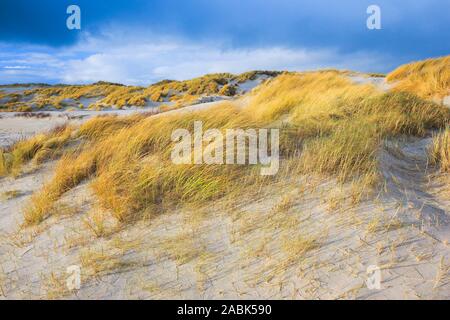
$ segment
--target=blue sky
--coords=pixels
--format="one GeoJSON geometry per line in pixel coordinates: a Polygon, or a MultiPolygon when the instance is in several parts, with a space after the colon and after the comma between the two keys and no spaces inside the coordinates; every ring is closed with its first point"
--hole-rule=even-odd
{"type": "Polygon", "coordinates": [[[2,0],[0,4],[0,83],[27,82],[72,83],[86,83],[102,80],[144,85],[166,78],[185,79],[211,72],[240,72],[255,69],[303,70],[332,67],[374,72],[386,72],[405,62],[450,54],[450,0],[238,0],[147,0],[89,0],[2,0]],[[81,30],[68,30],[66,26],[66,8],[74,3],[81,8],[81,30]],[[382,30],[370,30],[366,28],[367,6],[377,4],[381,10],[382,30]]]}

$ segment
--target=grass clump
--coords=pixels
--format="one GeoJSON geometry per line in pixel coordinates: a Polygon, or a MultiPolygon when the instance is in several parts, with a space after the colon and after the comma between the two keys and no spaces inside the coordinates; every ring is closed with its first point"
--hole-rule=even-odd
{"type": "Polygon", "coordinates": [[[10,200],[18,197],[22,195],[22,192],[18,190],[11,190],[3,192],[0,195],[0,199],[4,201],[10,200]]]}
{"type": "Polygon", "coordinates": [[[25,91],[24,94],[33,97],[31,103],[35,104],[39,108],[43,108],[48,106],[60,109],[67,105],[67,100],[77,100],[81,98],[86,98],[105,97],[119,90],[123,90],[123,86],[118,84],[113,84],[104,82],[100,82],[90,85],[61,85],[39,88],[30,89],[25,91]]]}
{"type": "Polygon", "coordinates": [[[25,208],[24,213],[25,224],[30,225],[37,224],[42,221],[51,214],[55,207],[56,201],[65,193],[78,185],[87,178],[95,169],[96,164],[95,159],[96,155],[90,153],[87,151],[77,156],[72,153],[65,155],[59,162],[56,167],[54,176],[52,182],[44,186],[41,191],[33,195],[31,200],[33,205],[25,208]]]}
{"type": "Polygon", "coordinates": [[[23,140],[16,143],[10,147],[0,150],[0,176],[10,175],[17,177],[21,172],[23,166],[32,160],[34,164],[38,165],[49,159],[56,157],[61,154],[64,147],[69,140],[72,134],[73,128],[69,126],[63,125],[55,128],[46,133],[39,134],[29,139],[23,140]]]}
{"type": "Polygon", "coordinates": [[[316,249],[320,247],[320,238],[316,236],[305,236],[301,235],[303,236],[298,236],[293,238],[291,237],[286,237],[283,239],[282,248],[291,258],[301,259],[303,255],[312,250],[316,249]]]}
{"type": "Polygon", "coordinates": [[[450,173],[450,127],[448,127],[439,133],[433,138],[433,142],[430,151],[430,159],[432,164],[439,166],[442,172],[450,173]]]}
{"type": "Polygon", "coordinates": [[[124,253],[123,251],[110,249],[106,249],[97,250],[93,249],[83,250],[80,255],[80,259],[81,267],[83,268],[85,280],[89,280],[92,278],[97,277],[119,271],[117,270],[127,269],[134,266],[136,263],[124,261],[123,257],[124,253]]]}
{"type": "Polygon", "coordinates": [[[405,91],[413,93],[425,99],[435,99],[440,100],[450,94],[450,56],[443,57],[437,58],[406,64],[401,66],[386,76],[388,81],[394,83],[394,89],[400,91],[405,91]]]}
{"type": "Polygon", "coordinates": [[[301,171],[305,173],[312,172],[336,175],[343,181],[359,175],[373,175],[377,170],[377,152],[384,138],[402,135],[424,135],[428,129],[442,128],[450,116],[450,111],[433,103],[424,101],[414,95],[406,93],[385,93],[370,85],[355,85],[335,71],[285,75],[278,77],[269,83],[260,87],[245,111],[265,124],[278,123],[283,130],[280,143],[281,153],[285,155],[299,154],[301,171]]]}
{"type": "Polygon", "coordinates": [[[128,127],[132,125],[146,116],[141,114],[137,114],[132,116],[126,117],[118,117],[114,115],[110,116],[100,116],[96,117],[85,123],[81,125],[77,133],[81,137],[91,140],[99,139],[99,138],[111,136],[120,130],[128,127]]]}

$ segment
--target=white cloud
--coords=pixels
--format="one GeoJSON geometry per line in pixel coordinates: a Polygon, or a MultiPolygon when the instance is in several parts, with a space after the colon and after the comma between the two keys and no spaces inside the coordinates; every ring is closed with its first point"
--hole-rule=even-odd
{"type": "Polygon", "coordinates": [[[17,65],[13,66],[5,66],[2,68],[7,69],[27,69],[31,68],[28,66],[24,66],[17,65]]]}
{"type": "Polygon", "coordinates": [[[229,48],[220,43],[196,43],[175,39],[164,39],[160,37],[140,37],[122,33],[110,33],[95,37],[86,33],[76,45],[59,49],[33,48],[22,49],[20,54],[8,56],[4,51],[0,58],[0,64],[5,70],[9,66],[19,65],[25,68],[16,68],[14,75],[0,70],[0,78],[20,81],[20,71],[26,81],[33,79],[70,83],[88,83],[101,80],[138,85],[146,85],[162,79],[187,79],[207,73],[220,72],[238,73],[255,69],[278,70],[308,70],[320,68],[343,68],[361,71],[376,71],[385,69],[387,58],[378,54],[370,54],[363,52],[343,54],[334,49],[317,49],[277,47],[237,49],[229,48]]]}

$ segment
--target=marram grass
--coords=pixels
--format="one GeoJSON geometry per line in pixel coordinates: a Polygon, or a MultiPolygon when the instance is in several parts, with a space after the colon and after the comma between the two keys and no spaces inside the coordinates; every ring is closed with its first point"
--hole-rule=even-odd
{"type": "Polygon", "coordinates": [[[280,128],[281,167],[279,175],[287,171],[290,176],[297,174],[317,174],[334,177],[343,182],[355,180],[376,184],[378,173],[377,155],[385,138],[403,135],[424,135],[430,129],[443,129],[450,119],[450,110],[406,92],[383,93],[371,85],[356,85],[336,71],[283,74],[262,85],[249,96],[249,102],[242,108],[242,101],[222,103],[212,108],[190,114],[171,114],[154,117],[134,116],[126,118],[108,117],[90,120],[79,129],[76,136],[84,141],[77,150],[66,153],[57,165],[54,176],[32,199],[25,211],[26,224],[37,224],[51,214],[53,205],[66,192],[88,179],[101,206],[112,213],[119,221],[126,222],[141,216],[161,212],[166,206],[190,203],[204,203],[233,193],[242,195],[253,187],[268,183],[277,177],[260,177],[258,167],[242,165],[175,165],[169,160],[172,147],[171,134],[174,129],[185,128],[192,131],[194,121],[202,121],[204,129],[215,128],[222,130],[233,128],[280,128]]]}
{"type": "Polygon", "coordinates": [[[151,103],[165,103],[167,108],[177,108],[197,101],[204,95],[210,96],[214,95],[233,96],[237,94],[236,86],[248,80],[254,80],[258,76],[266,76],[275,77],[281,72],[269,71],[252,71],[237,75],[226,73],[208,74],[201,77],[183,81],[165,80],[146,87],[132,86],[125,86],[120,84],[105,82],[99,82],[88,85],[60,85],[40,87],[24,91],[24,95],[30,97],[29,103],[21,102],[21,94],[0,94],[0,98],[8,98],[8,102],[4,103],[0,108],[5,111],[32,111],[32,104],[39,108],[52,108],[59,109],[76,106],[89,109],[99,109],[110,107],[120,108],[133,106],[143,107],[151,103]],[[96,98],[88,105],[81,105],[80,98],[96,98]]]}
{"type": "Polygon", "coordinates": [[[450,126],[445,129],[434,136],[433,142],[432,146],[430,150],[430,159],[432,164],[439,166],[442,172],[450,173],[450,126]]]}
{"type": "Polygon", "coordinates": [[[394,84],[394,90],[411,92],[425,99],[435,99],[439,101],[446,96],[450,95],[450,56],[446,56],[439,58],[429,59],[422,61],[406,64],[401,66],[392,72],[387,76],[387,80],[394,84]]]}
{"type": "Polygon", "coordinates": [[[48,133],[39,134],[29,139],[23,140],[17,142],[9,148],[0,150],[0,177],[6,175],[19,176],[23,166],[32,160],[35,164],[39,164],[47,160],[60,156],[63,152],[64,147],[71,137],[73,128],[72,127],[63,125],[55,128],[47,132],[48,133]]]}

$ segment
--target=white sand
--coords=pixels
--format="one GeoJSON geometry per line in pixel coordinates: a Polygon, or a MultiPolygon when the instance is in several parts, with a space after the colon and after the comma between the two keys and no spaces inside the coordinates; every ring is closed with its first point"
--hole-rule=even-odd
{"type": "Polygon", "coordinates": [[[372,84],[376,86],[378,88],[383,91],[387,91],[392,88],[392,84],[387,83],[387,82],[384,77],[374,77],[368,76],[364,74],[353,74],[348,77],[357,84],[372,84]]]}
{"type": "Polygon", "coordinates": [[[443,104],[449,107],[450,107],[450,95],[445,97],[444,96],[443,103],[443,104]]]}

